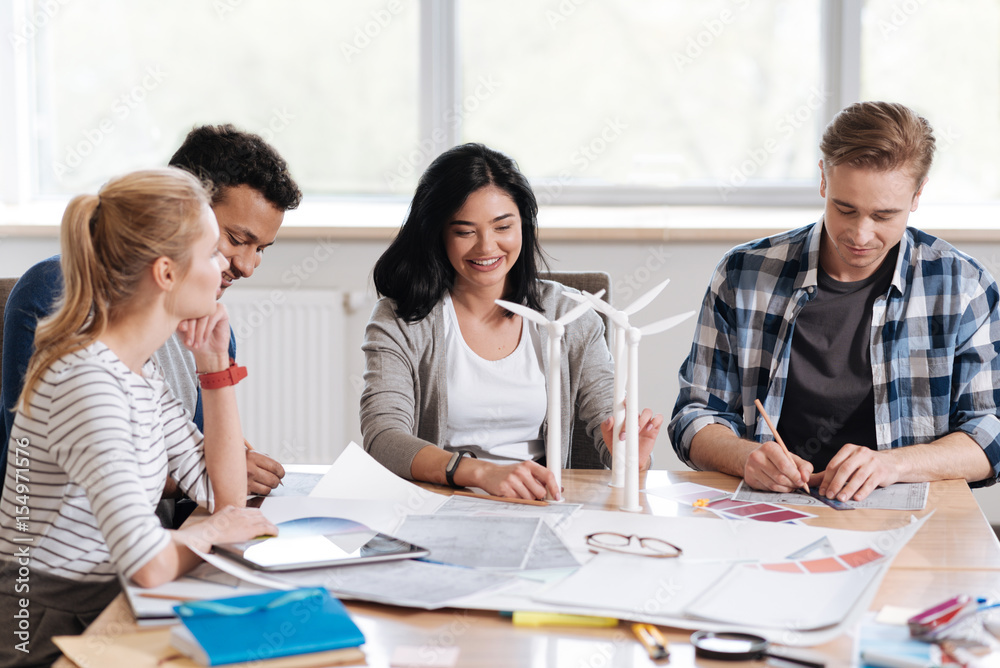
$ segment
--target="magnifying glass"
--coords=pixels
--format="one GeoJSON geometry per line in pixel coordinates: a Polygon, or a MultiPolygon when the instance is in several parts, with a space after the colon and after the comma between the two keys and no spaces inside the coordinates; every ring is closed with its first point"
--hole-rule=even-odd
{"type": "Polygon", "coordinates": [[[730,661],[758,660],[765,658],[772,658],[812,668],[825,668],[825,664],[769,652],[769,642],[763,637],[746,633],[698,631],[691,635],[690,642],[695,648],[695,656],[703,658],[730,661]]]}

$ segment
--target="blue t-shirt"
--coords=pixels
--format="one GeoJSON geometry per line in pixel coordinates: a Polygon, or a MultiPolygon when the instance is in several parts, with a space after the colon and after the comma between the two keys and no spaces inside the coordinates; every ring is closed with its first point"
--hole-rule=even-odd
{"type": "MultiPolygon", "coordinates": [[[[59,254],[39,262],[26,271],[11,290],[4,310],[2,364],[2,381],[0,389],[0,400],[3,410],[3,419],[0,423],[0,472],[5,471],[9,436],[15,415],[15,408],[22,389],[28,365],[34,350],[34,337],[38,320],[51,314],[55,303],[64,288],[59,254]]],[[[203,421],[201,391],[199,386],[195,414],[192,418],[199,430],[203,431],[203,421]]],[[[230,333],[229,356],[235,359],[236,347],[234,336],[230,333]]]]}

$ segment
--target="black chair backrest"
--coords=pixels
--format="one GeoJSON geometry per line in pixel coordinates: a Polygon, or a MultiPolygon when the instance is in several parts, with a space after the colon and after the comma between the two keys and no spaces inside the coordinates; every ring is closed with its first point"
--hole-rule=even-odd
{"type": "Polygon", "coordinates": [[[11,290],[19,278],[0,278],[0,363],[2,363],[3,324],[3,318],[7,300],[11,290]]]}

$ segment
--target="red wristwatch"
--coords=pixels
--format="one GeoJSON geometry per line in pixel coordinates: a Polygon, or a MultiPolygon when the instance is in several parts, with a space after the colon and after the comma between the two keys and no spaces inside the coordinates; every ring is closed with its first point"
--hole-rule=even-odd
{"type": "Polygon", "coordinates": [[[241,380],[247,377],[248,374],[246,366],[237,366],[235,359],[230,358],[230,366],[223,371],[203,373],[198,373],[199,384],[203,390],[210,390],[235,385],[241,380]]]}

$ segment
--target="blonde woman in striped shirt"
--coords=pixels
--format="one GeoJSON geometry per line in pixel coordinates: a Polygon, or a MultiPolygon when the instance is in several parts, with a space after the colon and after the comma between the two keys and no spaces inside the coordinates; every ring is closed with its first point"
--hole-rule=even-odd
{"type": "Polygon", "coordinates": [[[80,632],[118,592],[118,573],[143,587],[170,581],[199,563],[190,547],[206,550],[215,542],[243,540],[277,530],[256,510],[246,508],[246,460],[233,385],[202,375],[205,433],[200,433],[171,392],[151,356],[176,330],[183,333],[201,374],[224,372],[230,368],[228,315],[216,299],[226,261],[218,252],[219,230],[205,189],[195,177],[176,168],[140,171],[109,181],[97,196],[83,195],[72,199],[63,217],[61,239],[65,292],[56,313],[38,326],[33,354],[11,434],[10,450],[0,510],[0,615],[15,622],[15,636],[0,644],[0,665],[47,665],[59,654],[50,639],[54,635],[80,632]],[[215,513],[205,521],[177,531],[164,530],[153,511],[169,474],[189,496],[215,513]]]}

